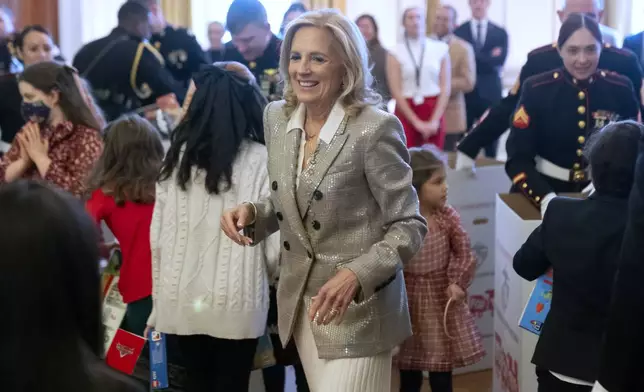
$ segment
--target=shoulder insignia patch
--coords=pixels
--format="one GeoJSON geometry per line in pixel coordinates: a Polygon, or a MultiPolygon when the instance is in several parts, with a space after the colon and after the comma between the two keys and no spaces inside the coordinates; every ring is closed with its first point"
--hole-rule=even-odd
{"type": "Polygon", "coordinates": [[[515,128],[521,129],[525,129],[529,127],[530,123],[530,118],[526,110],[524,105],[521,105],[515,112],[514,116],[513,117],[513,123],[512,123],[515,128]]]}

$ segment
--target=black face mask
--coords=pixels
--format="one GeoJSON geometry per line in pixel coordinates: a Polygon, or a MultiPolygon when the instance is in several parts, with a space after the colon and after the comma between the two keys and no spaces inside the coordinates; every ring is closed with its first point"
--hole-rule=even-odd
{"type": "Polygon", "coordinates": [[[30,122],[34,122],[40,124],[44,123],[50,118],[51,108],[45,105],[43,101],[29,102],[25,102],[23,101],[21,105],[21,113],[25,121],[30,122]]]}

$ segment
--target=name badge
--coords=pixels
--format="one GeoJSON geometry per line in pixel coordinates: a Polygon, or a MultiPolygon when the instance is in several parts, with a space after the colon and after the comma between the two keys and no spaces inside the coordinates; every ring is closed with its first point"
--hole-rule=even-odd
{"type": "Polygon", "coordinates": [[[425,99],[424,98],[423,96],[419,94],[415,94],[413,98],[413,102],[415,105],[419,105],[423,104],[425,99]]]}

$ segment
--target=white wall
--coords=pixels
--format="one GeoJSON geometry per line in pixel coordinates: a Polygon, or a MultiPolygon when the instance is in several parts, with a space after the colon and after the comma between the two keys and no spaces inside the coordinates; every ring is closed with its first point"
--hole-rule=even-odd
{"type": "MultiPolygon", "coordinates": [[[[529,51],[539,46],[554,42],[559,23],[555,10],[562,0],[492,0],[489,19],[507,28],[510,38],[510,50],[504,73],[505,85],[512,85],[529,51]]],[[[117,23],[117,12],[124,0],[59,0],[60,22],[60,45],[63,55],[71,61],[82,44],[106,35],[117,23]]],[[[423,6],[426,0],[346,0],[347,16],[354,19],[361,14],[368,13],[374,16],[379,24],[381,41],[385,47],[391,48],[402,38],[401,17],[403,10],[411,6],[423,6]]],[[[203,45],[207,45],[206,26],[210,20],[224,18],[229,0],[192,0],[192,17],[194,34],[203,45]]],[[[290,0],[263,0],[275,20],[280,19],[290,0]]],[[[466,21],[470,15],[468,0],[442,0],[458,9],[460,23],[466,21]]],[[[641,4],[644,0],[632,0],[641,4]]]]}
{"type": "Polygon", "coordinates": [[[63,55],[71,64],[74,56],[83,44],[104,36],[108,34],[113,28],[117,26],[117,13],[124,0],[59,0],[59,22],[60,40],[59,45],[63,55]]]}

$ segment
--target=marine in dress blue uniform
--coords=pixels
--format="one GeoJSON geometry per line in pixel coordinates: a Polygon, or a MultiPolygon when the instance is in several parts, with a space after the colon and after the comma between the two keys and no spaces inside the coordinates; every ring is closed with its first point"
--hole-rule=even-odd
{"type": "Polygon", "coordinates": [[[583,151],[590,135],[612,121],[638,118],[640,106],[630,80],[614,72],[599,70],[586,81],[576,80],[563,68],[528,78],[525,82],[519,102],[512,118],[511,132],[506,145],[508,158],[505,169],[513,184],[512,191],[522,193],[537,206],[548,193],[571,193],[580,192],[590,183],[590,175],[583,151]]]}
{"type": "Polygon", "coordinates": [[[232,41],[225,44],[224,52],[222,61],[234,61],[246,65],[254,75],[260,88],[265,96],[271,101],[282,100],[282,92],[280,88],[279,65],[282,40],[273,34],[268,45],[261,56],[251,61],[246,60],[242,55],[235,47],[232,41]]]}
{"type": "Polygon", "coordinates": [[[159,97],[174,93],[181,102],[185,94],[179,83],[175,81],[165,67],[162,55],[146,40],[132,36],[123,28],[117,27],[108,36],[86,44],[76,55],[73,61],[74,67],[78,69],[81,76],[89,81],[98,104],[104,112],[107,119],[112,120],[121,115],[147,105],[154,104],[159,97]]]}
{"type": "Polygon", "coordinates": [[[199,71],[203,65],[208,64],[205,52],[204,52],[193,34],[188,30],[184,28],[177,28],[169,25],[160,33],[154,34],[149,42],[160,52],[164,59],[167,68],[170,72],[174,79],[178,81],[187,89],[194,73],[199,71]]]}
{"type": "MultiPolygon", "coordinates": [[[[517,105],[525,81],[530,77],[563,67],[563,63],[556,44],[549,44],[536,49],[529,53],[527,61],[521,70],[519,78],[506,97],[498,104],[490,108],[486,116],[465,135],[458,145],[457,150],[474,160],[481,149],[498,139],[508,128],[512,114],[517,105]]],[[[629,51],[604,44],[600,57],[598,67],[607,71],[613,71],[628,78],[637,94],[637,99],[641,104],[641,94],[643,73],[637,57],[629,51]]]]}

